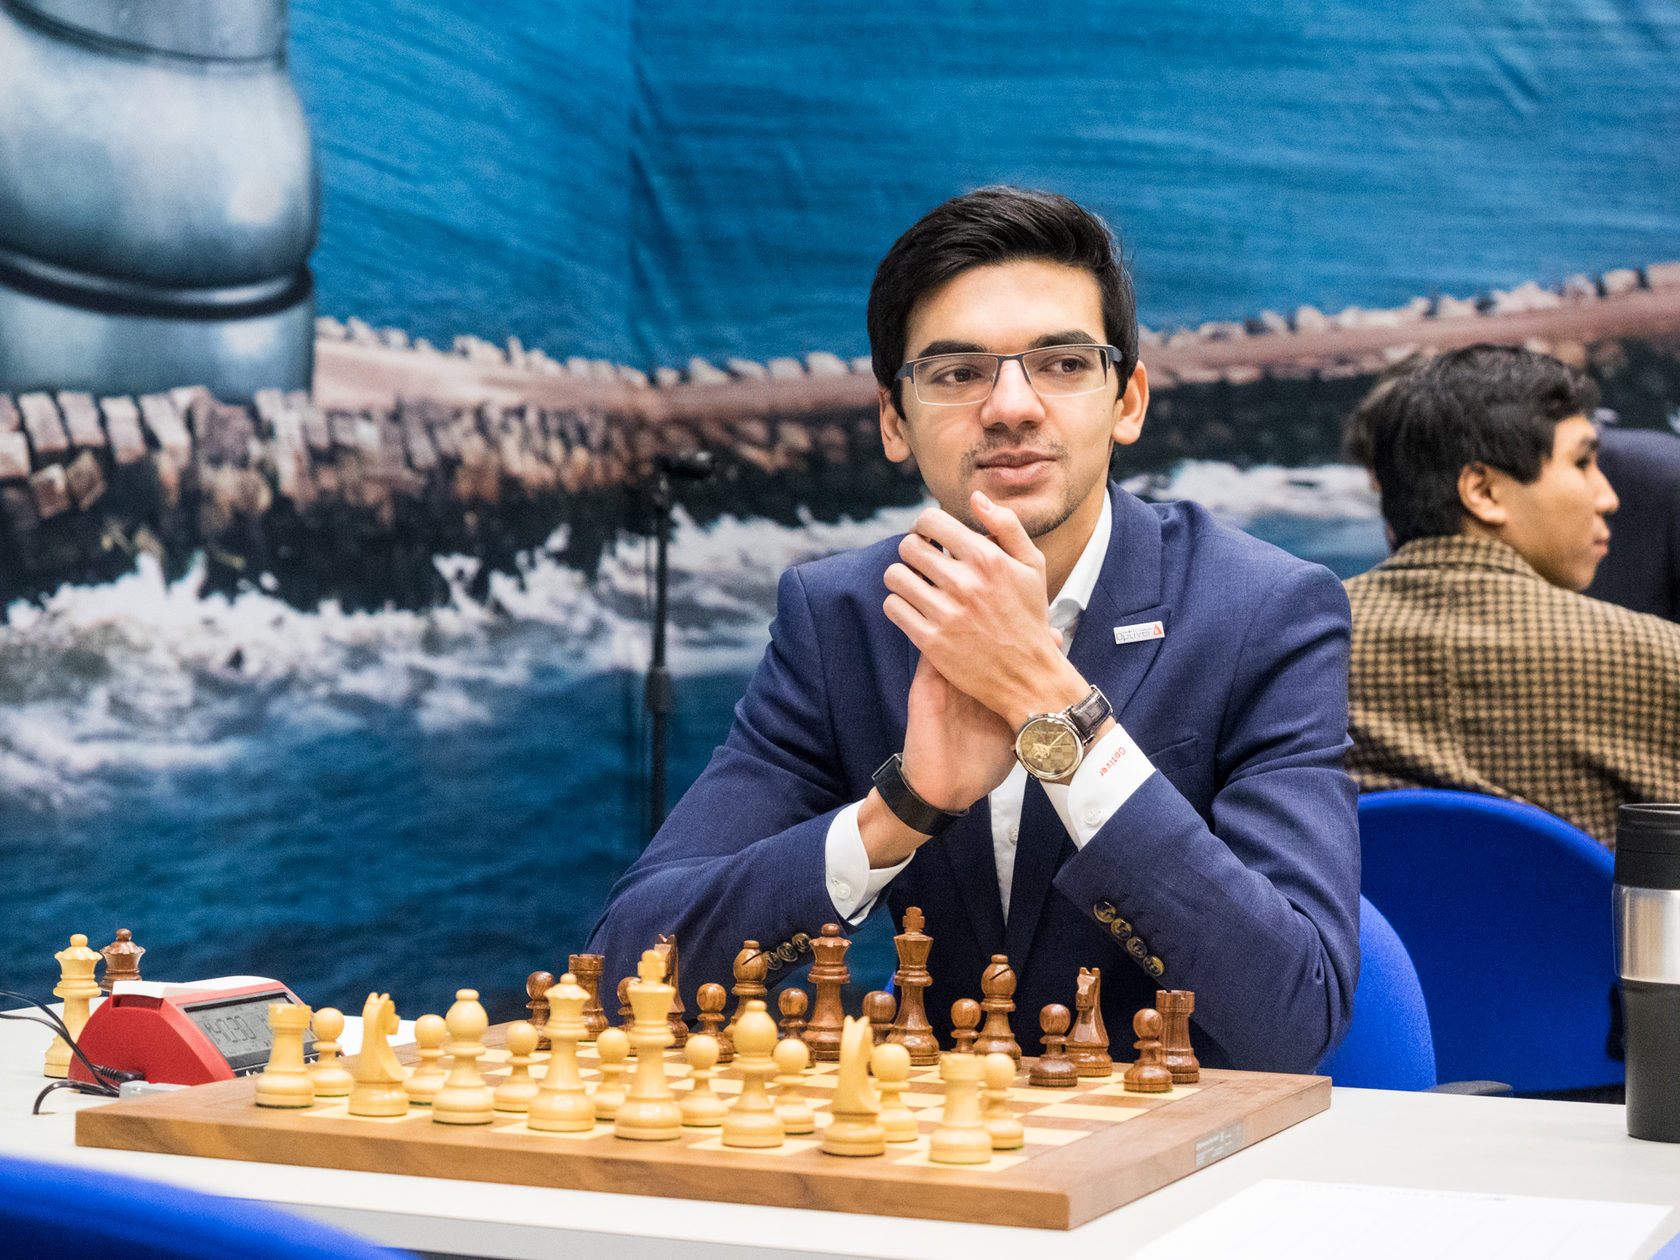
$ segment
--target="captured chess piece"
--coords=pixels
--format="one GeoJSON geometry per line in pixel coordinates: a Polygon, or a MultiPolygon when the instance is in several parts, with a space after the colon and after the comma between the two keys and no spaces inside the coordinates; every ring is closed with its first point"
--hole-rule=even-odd
{"type": "Polygon", "coordinates": [[[862,1016],[871,1023],[873,1044],[878,1045],[883,1044],[888,1038],[891,1032],[897,1005],[896,1000],[892,994],[884,991],[876,990],[865,995],[862,1005],[862,1016]]]}
{"type": "Polygon", "coordinates": [[[980,1004],[969,998],[962,998],[953,1003],[951,1014],[952,1024],[953,1052],[961,1054],[973,1054],[982,1012],[980,1004]]]}
{"type": "MultiPolygon", "coordinates": [[[[668,1020],[673,994],[672,986],[664,983],[665,959],[657,950],[648,949],[642,953],[638,978],[630,982],[626,991],[635,1017],[627,1035],[636,1060],[630,1088],[614,1119],[614,1135],[620,1138],[647,1141],[673,1140],[681,1136],[681,1110],[664,1072],[663,1050],[673,1041],[668,1020]]],[[[772,1043],[775,1024],[770,1020],[772,1043]]],[[[558,1037],[558,1029],[550,1037],[558,1037]]]]}
{"type": "Polygon", "coordinates": [[[1156,1009],[1162,1013],[1164,1027],[1162,1039],[1166,1065],[1171,1072],[1174,1084],[1192,1084],[1199,1082],[1199,1062],[1192,1048],[1189,1031],[1189,1020],[1194,1011],[1194,992],[1184,990],[1167,990],[1156,993],[1156,1009]]]}
{"type": "Polygon", "coordinates": [[[1165,1053],[1160,1039],[1163,1023],[1160,1013],[1151,1006],[1137,1011],[1132,1022],[1137,1039],[1133,1046],[1138,1052],[1137,1060],[1125,1071],[1122,1080],[1124,1091],[1135,1093],[1158,1093],[1169,1092],[1173,1086],[1172,1072],[1165,1066],[1165,1053]]]}
{"type": "Polygon", "coordinates": [[[796,1038],[784,1038],[776,1044],[773,1054],[776,1069],[776,1113],[781,1122],[784,1134],[799,1135],[814,1132],[814,1113],[802,1093],[803,1073],[810,1061],[809,1052],[803,1041],[796,1038]]]}
{"type": "Polygon", "coordinates": [[[716,1128],[722,1125],[728,1111],[728,1104],[713,1091],[711,1083],[716,1074],[718,1058],[718,1043],[714,1036],[697,1032],[690,1037],[685,1046],[685,1057],[689,1067],[690,1090],[684,1094],[679,1104],[684,1128],[716,1128]]]}
{"type": "Polygon", "coordinates": [[[317,1060],[309,1069],[315,1098],[339,1098],[348,1096],[354,1084],[354,1078],[346,1068],[340,1055],[340,1039],[345,1023],[342,1013],[335,1008],[325,1007],[315,1012],[312,1022],[317,1060]]]}
{"type": "Polygon", "coordinates": [[[723,1013],[728,995],[723,985],[714,982],[702,985],[697,994],[698,1018],[698,1032],[711,1036],[718,1042],[720,1063],[729,1064],[734,1056],[734,1046],[723,1013]]]}
{"type": "Polygon", "coordinates": [[[678,948],[674,934],[662,934],[658,936],[654,949],[666,959],[666,968],[662,981],[672,988],[672,1005],[667,1017],[673,1040],[670,1044],[677,1048],[683,1047],[686,1043],[688,1031],[680,989],[678,948]]]}
{"type": "Polygon", "coordinates": [[[1043,1052],[1029,1071],[1029,1085],[1052,1088],[1072,1088],[1077,1086],[1079,1077],[1077,1066],[1065,1053],[1066,1033],[1071,1023],[1071,1013],[1062,1004],[1048,1004],[1040,1012],[1040,1027],[1042,1032],[1043,1052]]]}
{"type": "Polygon", "coordinates": [[[851,977],[844,960],[851,941],[841,935],[839,924],[823,924],[820,935],[810,941],[814,960],[808,976],[816,991],[813,1007],[803,1038],[814,1060],[832,1062],[839,1060],[841,1024],[845,1017],[842,1001],[842,989],[851,977]]]}
{"type": "Polygon", "coordinates": [[[729,1147],[748,1148],[768,1148],[782,1146],[784,1131],[774,1103],[768,1091],[768,1083],[778,1068],[772,1055],[776,1042],[776,1026],[761,998],[747,999],[735,1022],[736,1065],[743,1077],[742,1091],[723,1122],[722,1144],[729,1147]]]}
{"type": "Polygon", "coordinates": [[[599,997],[599,987],[604,973],[605,959],[600,954],[573,954],[569,958],[568,968],[579,985],[586,991],[587,997],[582,1016],[585,1026],[584,1042],[594,1042],[609,1023],[599,997]]]}
{"type": "Polygon", "coordinates": [[[1101,969],[1081,967],[1076,984],[1076,1005],[1074,1025],[1065,1042],[1067,1056],[1074,1061],[1080,1077],[1100,1078],[1112,1075],[1112,1059],[1109,1053],[1109,1039],[1103,1022],[1101,1010],[1101,969]]]}
{"type": "Polygon", "coordinates": [[[731,991],[736,1000],[728,1026],[731,1036],[735,1025],[749,1002],[756,999],[766,999],[768,992],[765,982],[769,969],[768,957],[757,940],[747,939],[734,959],[732,966],[733,985],[731,991]]]}
{"type": "Polygon", "coordinates": [[[527,979],[526,986],[529,1001],[527,1007],[530,1017],[529,1022],[538,1033],[537,1050],[546,1050],[551,1047],[546,1031],[546,1025],[549,1015],[549,1005],[546,994],[556,983],[554,974],[540,970],[530,973],[527,979]]]}
{"type": "MultiPolygon", "coordinates": [[[[90,1002],[101,994],[100,986],[94,978],[94,971],[102,956],[87,946],[87,937],[82,934],[73,934],[67,948],[54,954],[61,967],[61,979],[52,992],[63,1000],[62,1018],[73,1040],[78,1040],[90,1016],[90,1002]]],[[[68,1043],[56,1034],[46,1053],[43,1070],[45,1077],[67,1078],[72,1051],[68,1043]]]]}
{"type": "Polygon", "coordinates": [[[807,1025],[805,1016],[808,1006],[808,997],[803,988],[790,985],[783,989],[777,998],[780,1013],[779,1028],[781,1038],[785,1040],[790,1038],[801,1039],[807,1025]]]}
{"type": "Polygon", "coordinates": [[[598,1113],[583,1084],[578,1066],[578,1046],[585,1032],[582,1014],[588,995],[568,971],[547,994],[550,1007],[549,1032],[552,1050],[542,1082],[528,1106],[527,1127],[540,1132],[583,1132],[593,1128],[598,1113]]]}
{"type": "Polygon", "coordinates": [[[493,1090],[493,1107],[497,1112],[526,1113],[539,1088],[529,1069],[538,1045],[538,1032],[533,1023],[518,1020],[507,1028],[506,1037],[510,1069],[509,1074],[493,1090]]]}
{"type": "Polygon", "coordinates": [[[893,939],[900,965],[893,979],[898,996],[897,1012],[887,1041],[904,1045],[909,1052],[912,1066],[931,1066],[939,1061],[939,1046],[926,1016],[924,1004],[925,991],[933,982],[927,963],[933,939],[922,932],[924,919],[920,908],[910,906],[905,913],[902,932],[893,939]]]}
{"type": "Polygon", "coordinates": [[[448,1072],[443,1062],[443,1045],[447,1035],[447,1027],[443,1017],[433,1012],[422,1016],[415,1022],[414,1033],[418,1049],[419,1062],[403,1084],[409,1103],[416,1106],[428,1106],[447,1080],[448,1072]]]}
{"type": "Polygon", "coordinates": [[[884,1154],[887,1137],[881,1121],[881,1104],[868,1076],[873,1048],[872,1032],[868,1020],[843,1017],[839,1064],[830,1109],[831,1120],[822,1133],[821,1150],[831,1156],[866,1157],[884,1154]]]}
{"type": "Polygon", "coordinates": [[[140,981],[139,958],[146,952],[145,948],[133,942],[131,931],[125,927],[116,931],[116,940],[99,951],[105,960],[105,970],[99,983],[101,990],[107,995],[111,994],[113,985],[119,981],[140,981]]]}
{"type": "Polygon", "coordinates": [[[257,1077],[255,1098],[256,1106],[270,1108],[306,1108],[314,1103],[314,1086],[304,1059],[303,1038],[310,1025],[311,1011],[309,1007],[288,1002],[277,1002],[268,1004],[268,1021],[273,1034],[270,1057],[262,1073],[257,1077]]]}
{"type": "Polygon", "coordinates": [[[350,1115],[365,1117],[389,1117],[405,1115],[409,1106],[409,1097],[404,1088],[404,1073],[389,1043],[389,1038],[397,1032],[399,1024],[397,1012],[388,994],[370,993],[363,1010],[363,1040],[354,1071],[355,1082],[347,1106],[350,1115]]]}
{"type": "Polygon", "coordinates": [[[882,1042],[873,1047],[871,1063],[880,1102],[879,1121],[887,1143],[915,1142],[919,1134],[915,1114],[902,1100],[911,1066],[908,1052],[902,1045],[882,1042]]]}
{"type": "Polygon", "coordinates": [[[601,1032],[596,1040],[600,1066],[600,1077],[593,1094],[592,1101],[596,1120],[604,1122],[612,1121],[626,1096],[626,1087],[624,1083],[630,1051],[628,1036],[622,1029],[610,1027],[601,1032]]]}
{"type": "Polygon", "coordinates": [[[493,1120],[494,1102],[493,1092],[478,1071],[477,1062],[488,1050],[481,1039],[488,1026],[488,1017],[476,990],[464,988],[457,991],[456,1000],[445,1015],[448,1038],[443,1049],[452,1062],[445,1084],[432,1099],[432,1121],[443,1124],[470,1125],[490,1124],[493,1120]]]}
{"type": "Polygon", "coordinates": [[[985,1021],[974,1043],[973,1052],[977,1054],[1005,1053],[1018,1065],[1023,1054],[1011,1028],[1009,1016],[1015,1009],[1013,996],[1018,979],[1005,954],[994,954],[981,979],[982,1000],[980,1005],[985,1014],[985,1021]]]}
{"type": "Polygon", "coordinates": [[[934,1163],[965,1165],[988,1162],[992,1158],[993,1142],[981,1113],[980,1092],[984,1070],[982,1058],[967,1053],[946,1053],[941,1056],[939,1070],[946,1085],[945,1100],[939,1123],[931,1134],[928,1157],[934,1163]]]}
{"type": "Polygon", "coordinates": [[[982,1056],[984,1093],[983,1098],[983,1119],[995,1152],[1019,1149],[1024,1145],[1024,1125],[1009,1106],[1009,1091],[1015,1077],[1016,1065],[1014,1060],[1003,1052],[991,1052],[982,1056]]]}

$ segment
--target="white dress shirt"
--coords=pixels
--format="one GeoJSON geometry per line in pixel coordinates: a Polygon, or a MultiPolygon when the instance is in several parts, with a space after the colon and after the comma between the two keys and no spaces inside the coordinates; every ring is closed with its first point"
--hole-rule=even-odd
{"type": "MultiPolygon", "coordinates": [[[[1042,783],[1043,789],[1075,845],[1082,848],[1153,772],[1152,764],[1116,719],[1114,726],[1090,748],[1068,784],[1042,783]]],[[[837,910],[853,925],[862,923],[881,891],[910,861],[871,870],[857,822],[861,802],[854,802],[837,813],[826,835],[826,887],[837,910]]],[[[1049,624],[1063,631],[1063,653],[1069,649],[1081,616],[1087,607],[1108,550],[1112,529],[1112,505],[1105,493],[1099,521],[1072,571],[1049,607],[1049,624]]],[[[1018,762],[1007,777],[989,796],[994,855],[1002,907],[1007,921],[1027,772],[1018,762]]]]}

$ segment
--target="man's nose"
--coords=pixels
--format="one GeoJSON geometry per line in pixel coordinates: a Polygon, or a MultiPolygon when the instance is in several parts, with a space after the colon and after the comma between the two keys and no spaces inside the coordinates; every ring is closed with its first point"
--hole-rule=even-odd
{"type": "Polygon", "coordinates": [[[982,419],[986,424],[1016,425],[1040,419],[1043,414],[1042,400],[1028,380],[1023,366],[1017,359],[1002,362],[997,380],[982,409],[982,419]]]}
{"type": "Polygon", "coordinates": [[[1595,508],[1599,514],[1607,516],[1615,513],[1619,507],[1619,498],[1603,470],[1595,465],[1594,470],[1598,483],[1595,499],[1595,508]]]}

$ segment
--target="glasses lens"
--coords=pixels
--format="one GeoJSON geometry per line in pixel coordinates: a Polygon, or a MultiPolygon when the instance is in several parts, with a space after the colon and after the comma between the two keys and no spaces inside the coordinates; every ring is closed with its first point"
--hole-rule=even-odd
{"type": "Polygon", "coordinates": [[[1027,355],[1022,359],[1028,378],[1039,393],[1046,396],[1071,396],[1096,391],[1106,384],[1107,356],[1103,349],[1095,346],[1061,346],[1047,348],[1027,355]]]}
{"type": "Polygon", "coordinates": [[[990,393],[999,367],[995,356],[981,354],[954,354],[938,356],[917,362],[913,369],[913,381],[918,399],[926,403],[953,404],[983,401],[990,393]]]}

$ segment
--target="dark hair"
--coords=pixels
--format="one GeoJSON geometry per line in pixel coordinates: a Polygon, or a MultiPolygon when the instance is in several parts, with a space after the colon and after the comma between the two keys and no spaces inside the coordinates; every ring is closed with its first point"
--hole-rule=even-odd
{"type": "Polygon", "coordinates": [[[996,185],[952,198],[928,213],[896,241],[877,268],[868,301],[867,322],[875,378],[891,391],[894,404],[902,414],[901,387],[893,379],[905,361],[907,326],[912,307],[924,294],[970,268],[1027,259],[1057,263],[1088,270],[1099,284],[1105,337],[1121,351],[1120,378],[1123,389],[1137,364],[1138,342],[1135,295],[1115,237],[1102,220],[1063,195],[996,185]]]}
{"type": "Polygon", "coordinates": [[[1557,423],[1578,415],[1591,416],[1597,407],[1598,389],[1582,371],[1551,357],[1513,346],[1479,344],[1448,352],[1384,376],[1350,416],[1344,449],[1371,469],[1380,488],[1382,512],[1397,548],[1416,538],[1459,534],[1466,514],[1458,491],[1462,468],[1477,463],[1504,471],[1526,485],[1536,480],[1553,451],[1557,423]]]}

